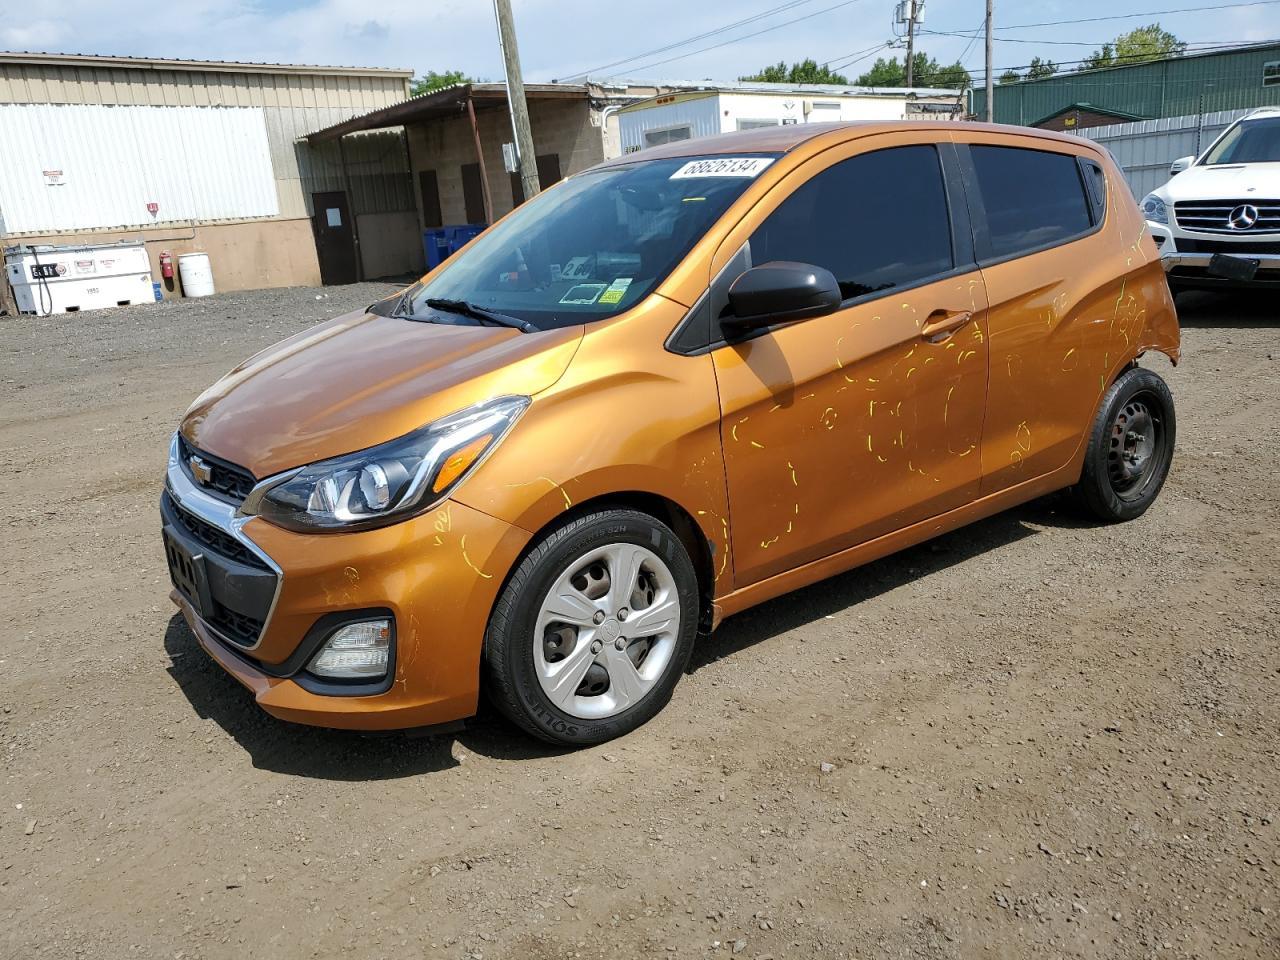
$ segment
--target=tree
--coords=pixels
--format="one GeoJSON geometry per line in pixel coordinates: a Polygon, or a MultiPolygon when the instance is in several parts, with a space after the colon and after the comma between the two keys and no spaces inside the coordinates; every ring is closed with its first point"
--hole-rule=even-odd
{"type": "MultiPolygon", "coordinates": [[[[923,52],[916,52],[913,56],[913,82],[918,86],[959,89],[965,89],[970,83],[969,73],[959,61],[945,67],[923,52]]],[[[905,60],[899,61],[897,57],[877,59],[871,68],[855,80],[859,85],[897,87],[906,86],[905,60]]]]}
{"type": "Polygon", "coordinates": [[[472,82],[472,79],[461,71],[448,71],[440,73],[433,71],[427,71],[426,76],[414,78],[411,88],[411,96],[419,96],[445,87],[472,82]]]}
{"type": "Polygon", "coordinates": [[[1149,25],[1136,28],[1117,37],[1113,42],[1105,44],[1088,56],[1078,69],[1085,70],[1160,59],[1183,55],[1187,45],[1173,34],[1161,28],[1157,22],[1149,25]]]}
{"type": "Polygon", "coordinates": [[[844,75],[834,72],[826,64],[820,65],[813,59],[806,59],[788,67],[784,61],[764,68],[755,74],[738,78],[745,81],[776,83],[813,84],[848,85],[849,81],[844,75]]]}
{"type": "Polygon", "coordinates": [[[1057,73],[1059,69],[1058,65],[1050,60],[1043,60],[1037,56],[1032,59],[1028,71],[1026,75],[1026,79],[1031,80],[1043,79],[1051,76],[1057,73]]]}
{"type": "Polygon", "coordinates": [[[1018,82],[1023,79],[1022,75],[1017,71],[1013,69],[1007,69],[998,77],[997,82],[1000,84],[1006,84],[1018,82]]]}

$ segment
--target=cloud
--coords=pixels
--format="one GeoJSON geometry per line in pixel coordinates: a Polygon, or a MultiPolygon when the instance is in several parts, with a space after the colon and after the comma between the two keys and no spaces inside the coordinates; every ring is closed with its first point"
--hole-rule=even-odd
{"type": "Polygon", "coordinates": [[[43,19],[0,28],[0,46],[10,50],[33,51],[49,51],[64,41],[68,34],[66,24],[58,20],[43,19]]]}

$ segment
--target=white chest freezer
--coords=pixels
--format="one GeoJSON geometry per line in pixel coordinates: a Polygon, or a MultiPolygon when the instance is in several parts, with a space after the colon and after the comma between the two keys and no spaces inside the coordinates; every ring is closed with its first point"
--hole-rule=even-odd
{"type": "Polygon", "coordinates": [[[153,302],[155,297],[149,260],[143,242],[72,246],[30,245],[6,247],[4,251],[6,276],[13,290],[18,312],[45,315],[153,302]]]}

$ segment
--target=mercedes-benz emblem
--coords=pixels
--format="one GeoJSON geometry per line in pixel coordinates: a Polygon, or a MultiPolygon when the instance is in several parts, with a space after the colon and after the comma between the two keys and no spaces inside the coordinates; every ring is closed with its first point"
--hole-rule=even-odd
{"type": "Polygon", "coordinates": [[[1233,209],[1227,217],[1227,226],[1232,230],[1246,230],[1252,228],[1257,222],[1259,218],[1259,213],[1256,207],[1250,204],[1241,204],[1233,209]]]}

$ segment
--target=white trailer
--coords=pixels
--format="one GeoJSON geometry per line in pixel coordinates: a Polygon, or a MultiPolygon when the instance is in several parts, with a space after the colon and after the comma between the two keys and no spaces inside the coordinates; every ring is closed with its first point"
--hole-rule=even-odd
{"type": "Polygon", "coordinates": [[[622,107],[618,112],[620,147],[625,154],[665,143],[757,127],[833,121],[928,119],[959,119],[963,112],[959,91],[927,88],[876,88],[809,86],[794,87],[781,84],[763,84],[728,88],[719,87],[662,94],[622,107]]]}

